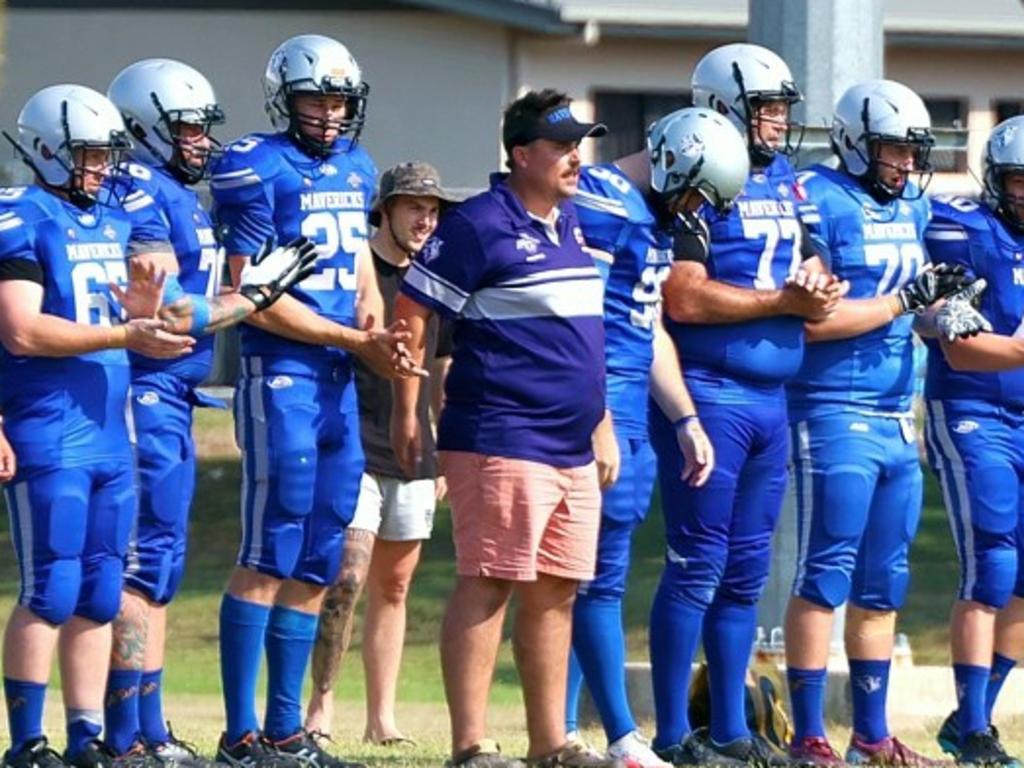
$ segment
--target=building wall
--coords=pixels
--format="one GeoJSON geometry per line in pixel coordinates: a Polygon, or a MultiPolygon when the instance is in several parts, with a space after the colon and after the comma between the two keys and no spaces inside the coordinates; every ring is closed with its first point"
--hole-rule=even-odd
{"type": "Polygon", "coordinates": [[[270,129],[263,111],[261,75],[271,52],[282,40],[299,33],[318,32],[336,37],[350,47],[371,87],[365,142],[382,168],[405,159],[420,158],[435,162],[448,182],[457,186],[480,185],[497,162],[498,119],[509,89],[507,36],[502,27],[434,13],[306,12],[92,11],[8,10],[3,85],[0,91],[0,128],[14,129],[19,108],[34,91],[48,84],[72,81],[104,91],[120,68],[141,58],[162,56],[180,59],[202,71],[211,80],[228,115],[228,123],[217,132],[225,140],[249,131],[270,129]]]}

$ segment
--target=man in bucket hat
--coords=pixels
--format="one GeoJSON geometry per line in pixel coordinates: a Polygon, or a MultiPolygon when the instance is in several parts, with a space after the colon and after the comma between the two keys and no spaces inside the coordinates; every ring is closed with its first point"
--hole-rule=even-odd
{"type": "MultiPolygon", "coordinates": [[[[425,387],[415,412],[428,442],[422,461],[410,475],[400,469],[390,445],[391,387],[367,367],[356,363],[356,373],[361,435],[366,461],[355,516],[347,528],[342,567],[337,581],[328,591],[321,610],[312,667],[313,691],[307,713],[306,730],[330,732],[333,712],[333,687],[351,636],[356,603],[365,583],[369,594],[362,647],[367,696],[367,720],[363,739],[376,744],[397,745],[412,743],[400,732],[395,719],[395,695],[405,633],[406,595],[420,554],[421,542],[430,537],[436,501],[443,495],[443,481],[438,474],[429,416],[430,388],[425,387]]],[[[438,173],[430,164],[416,161],[399,164],[382,174],[377,199],[368,219],[377,229],[370,241],[373,262],[386,313],[384,324],[390,322],[390,308],[408,268],[437,226],[439,215],[456,198],[442,187],[438,173]]],[[[427,327],[427,361],[433,361],[432,388],[439,391],[451,345],[450,326],[436,318],[427,327]]]]}

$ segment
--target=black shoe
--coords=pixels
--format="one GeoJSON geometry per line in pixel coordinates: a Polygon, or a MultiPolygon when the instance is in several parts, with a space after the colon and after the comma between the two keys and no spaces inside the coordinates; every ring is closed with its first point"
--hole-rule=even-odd
{"type": "Polygon", "coordinates": [[[752,735],[720,745],[708,738],[707,747],[712,754],[710,758],[712,764],[720,766],[747,765],[757,768],[773,768],[790,765],[790,761],[770,747],[768,743],[757,735],[752,735]]]}
{"type": "Polygon", "coordinates": [[[1008,755],[998,739],[998,734],[991,726],[988,730],[971,733],[964,737],[957,758],[958,763],[979,766],[1003,766],[1007,768],[1021,768],[1021,762],[1016,758],[1008,755]]]}
{"type": "Polygon", "coordinates": [[[706,766],[713,765],[717,756],[707,745],[708,735],[708,728],[698,728],[690,733],[679,743],[662,750],[654,749],[655,753],[659,758],[676,766],[706,766]]]}
{"type": "Polygon", "coordinates": [[[256,732],[248,732],[243,738],[233,745],[228,745],[225,732],[221,734],[215,759],[216,763],[228,765],[234,768],[303,768],[303,765],[297,758],[279,753],[269,742],[256,732]]]}
{"type": "Polygon", "coordinates": [[[146,743],[146,747],[149,753],[156,758],[167,768],[213,768],[213,761],[201,756],[194,745],[176,738],[168,722],[168,737],[166,741],[158,743],[146,743]]]}
{"type": "Polygon", "coordinates": [[[149,754],[141,742],[137,742],[123,754],[119,754],[106,743],[98,739],[92,739],[81,752],[73,756],[66,751],[63,756],[63,763],[71,768],[162,768],[162,764],[159,759],[149,754]]]}
{"type": "Polygon", "coordinates": [[[955,757],[959,751],[960,734],[958,716],[957,710],[953,710],[943,722],[936,736],[936,740],[942,751],[955,757]]]}
{"type": "Polygon", "coordinates": [[[355,762],[349,762],[328,753],[320,746],[319,742],[330,738],[321,733],[301,730],[291,736],[280,741],[271,741],[270,745],[281,754],[298,760],[304,768],[367,768],[363,764],[355,762]]]}
{"type": "Polygon", "coordinates": [[[40,736],[25,743],[16,754],[12,754],[10,750],[4,753],[2,762],[3,768],[64,768],[65,765],[59,754],[48,746],[48,742],[45,736],[40,736]]]}

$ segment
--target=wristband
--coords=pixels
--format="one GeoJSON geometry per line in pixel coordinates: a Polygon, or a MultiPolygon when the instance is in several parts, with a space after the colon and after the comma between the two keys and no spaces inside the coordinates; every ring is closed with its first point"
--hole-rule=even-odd
{"type": "Polygon", "coordinates": [[[691,421],[698,420],[698,414],[688,414],[690,415],[685,415],[676,420],[672,422],[673,429],[677,430],[691,421]]]}
{"type": "Polygon", "coordinates": [[[192,305],[192,324],[188,333],[198,335],[204,334],[209,323],[211,314],[209,303],[204,296],[197,294],[189,294],[192,305]]]}

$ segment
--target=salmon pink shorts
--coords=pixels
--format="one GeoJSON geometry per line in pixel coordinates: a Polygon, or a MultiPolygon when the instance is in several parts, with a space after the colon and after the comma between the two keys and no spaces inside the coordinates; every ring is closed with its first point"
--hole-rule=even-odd
{"type": "Polygon", "coordinates": [[[479,576],[514,581],[534,581],[539,573],[572,580],[589,581],[594,575],[601,505],[601,497],[595,463],[573,468],[559,468],[537,462],[465,452],[441,451],[439,457],[441,470],[446,479],[452,515],[457,571],[461,576],[479,576]]]}

